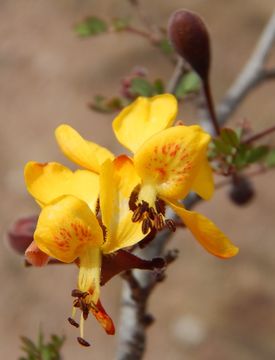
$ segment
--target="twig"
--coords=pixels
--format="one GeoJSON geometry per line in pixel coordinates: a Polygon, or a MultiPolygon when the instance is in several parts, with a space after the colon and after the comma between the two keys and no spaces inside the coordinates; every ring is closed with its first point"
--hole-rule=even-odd
{"type": "Polygon", "coordinates": [[[270,134],[275,131],[275,126],[273,126],[260,132],[255,134],[248,138],[243,141],[243,143],[248,144],[250,143],[258,140],[265,136],[270,134]]]}
{"type": "Polygon", "coordinates": [[[265,70],[264,65],[272,47],[275,39],[275,11],[266,26],[254,51],[251,57],[240,74],[227,93],[224,99],[218,107],[217,111],[219,123],[222,125],[225,123],[229,116],[231,116],[245,96],[257,86],[269,77],[274,78],[274,70],[265,70]]]}
{"type": "MultiPolygon", "coordinates": [[[[268,70],[264,70],[264,64],[272,46],[275,36],[275,14],[273,14],[266,27],[251,58],[228,92],[218,108],[217,116],[219,124],[223,125],[232,114],[243,99],[253,88],[264,80],[268,78],[274,77],[274,71],[268,74],[268,70]]],[[[141,313],[146,314],[147,310],[147,301],[150,293],[147,293],[142,302],[134,302],[128,282],[123,283],[121,315],[119,334],[119,343],[117,356],[117,360],[138,360],[142,359],[146,345],[146,326],[140,319],[142,318],[141,313]]],[[[150,258],[163,255],[166,243],[170,236],[169,232],[165,230],[157,236],[157,238],[147,247],[142,252],[142,257],[146,258],[150,258]]],[[[135,277],[141,289],[145,289],[153,284],[155,280],[152,273],[146,271],[142,272],[134,271],[135,277]]],[[[182,75],[182,64],[178,63],[167,89],[168,92],[174,93],[176,87],[182,75]]],[[[187,208],[193,207],[200,199],[196,194],[192,193],[185,199],[184,203],[187,208]]],[[[206,109],[204,109],[204,117],[206,114],[206,109]]]]}

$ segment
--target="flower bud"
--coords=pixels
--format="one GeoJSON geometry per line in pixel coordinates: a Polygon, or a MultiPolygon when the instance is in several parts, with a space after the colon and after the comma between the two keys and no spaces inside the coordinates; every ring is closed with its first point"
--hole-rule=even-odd
{"type": "Polygon", "coordinates": [[[18,253],[23,255],[28,247],[31,243],[33,240],[33,236],[37,221],[37,216],[32,216],[28,217],[22,218],[16,221],[8,232],[8,242],[11,247],[18,253]]]}
{"type": "Polygon", "coordinates": [[[241,206],[246,204],[252,200],[255,194],[253,187],[251,183],[247,178],[238,176],[238,178],[232,183],[231,188],[229,192],[229,196],[230,198],[236,205],[241,206]]]}
{"type": "Polygon", "coordinates": [[[183,10],[178,10],[171,15],[168,24],[168,35],[173,46],[178,54],[186,60],[205,82],[208,80],[209,69],[210,65],[210,41],[208,31],[202,19],[196,14],[190,11],[182,9],[183,10]]]}

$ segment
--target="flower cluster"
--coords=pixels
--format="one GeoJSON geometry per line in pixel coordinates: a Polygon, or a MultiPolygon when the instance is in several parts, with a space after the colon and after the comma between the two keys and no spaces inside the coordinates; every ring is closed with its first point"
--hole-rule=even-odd
{"type": "Polygon", "coordinates": [[[172,231],[176,230],[176,225],[172,219],[166,218],[166,206],[170,207],[182,220],[202,246],[209,252],[218,257],[228,258],[233,256],[239,251],[222,232],[207,218],[197,212],[185,210],[181,202],[191,190],[205,199],[209,199],[214,191],[212,171],[207,159],[207,148],[211,137],[199,126],[173,125],[177,112],[177,101],[172,95],[166,94],[149,98],[139,98],[120,113],[113,121],[114,134],[120,143],[131,152],[131,156],[124,155],[116,156],[107,149],[85,139],[68,125],[61,125],[56,130],[56,139],[63,153],[82,168],[74,172],[59,163],[51,162],[43,164],[31,161],[25,166],[25,179],[28,191],[41,207],[33,242],[26,251],[26,258],[32,265],[43,266],[51,257],[63,263],[75,263],[79,268],[77,288],[72,291],[73,301],[73,315],[68,319],[72,325],[79,327],[75,319],[76,309],[80,310],[80,336],[77,340],[84,345],[90,345],[84,338],[83,323],[91,312],[96,317],[108,334],[114,334],[114,324],[100,303],[100,287],[116,274],[131,268],[152,269],[164,267],[163,259],[156,258],[151,261],[142,260],[130,253],[133,246],[166,227],[172,231]]]}

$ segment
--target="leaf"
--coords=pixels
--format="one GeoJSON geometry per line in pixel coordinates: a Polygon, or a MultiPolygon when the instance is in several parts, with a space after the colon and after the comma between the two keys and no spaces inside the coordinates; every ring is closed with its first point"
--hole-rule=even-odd
{"type": "Polygon", "coordinates": [[[114,97],[109,99],[101,95],[96,95],[93,100],[89,105],[90,108],[95,111],[103,113],[110,113],[121,109],[126,105],[125,103],[125,99],[117,97],[114,97]]]}
{"type": "Polygon", "coordinates": [[[238,146],[240,142],[239,138],[237,134],[233,129],[227,128],[223,128],[220,135],[223,142],[229,145],[234,147],[238,147],[238,146]]]}
{"type": "Polygon", "coordinates": [[[193,93],[199,90],[200,86],[200,79],[198,75],[194,72],[190,71],[192,72],[190,72],[183,76],[178,85],[176,89],[175,94],[178,99],[182,99],[184,96],[190,93],[193,93]]]}
{"type": "Polygon", "coordinates": [[[222,139],[218,138],[216,138],[212,140],[213,145],[214,144],[216,152],[219,154],[227,155],[231,155],[233,150],[232,146],[222,141],[222,139]]]}
{"type": "Polygon", "coordinates": [[[254,163],[259,161],[263,159],[263,157],[265,157],[269,151],[269,147],[267,146],[262,145],[255,148],[253,148],[247,151],[246,160],[248,164],[254,163]]]}
{"type": "Polygon", "coordinates": [[[162,38],[158,44],[159,47],[165,55],[171,55],[174,51],[174,50],[169,40],[167,39],[169,38],[163,38],[163,40],[162,38]]]}
{"type": "Polygon", "coordinates": [[[266,157],[265,162],[268,167],[274,167],[275,165],[275,149],[271,149],[273,150],[270,150],[266,157]]]}
{"type": "Polygon", "coordinates": [[[140,77],[135,77],[137,78],[132,79],[131,83],[130,90],[133,95],[143,96],[145,97],[149,97],[155,94],[155,90],[153,86],[145,79],[140,77]]]}
{"type": "Polygon", "coordinates": [[[164,84],[162,80],[160,79],[156,79],[158,80],[155,80],[153,84],[155,91],[156,94],[163,94],[165,90],[164,84]]]}
{"type": "Polygon", "coordinates": [[[118,31],[122,31],[124,30],[129,26],[130,20],[129,18],[114,18],[112,21],[112,23],[114,30],[120,32],[118,31]]]}
{"type": "Polygon", "coordinates": [[[77,24],[74,29],[77,34],[81,37],[85,37],[98,35],[98,34],[106,32],[108,29],[106,22],[101,19],[97,17],[93,16],[94,17],[89,17],[84,20],[84,21],[77,24]]]}

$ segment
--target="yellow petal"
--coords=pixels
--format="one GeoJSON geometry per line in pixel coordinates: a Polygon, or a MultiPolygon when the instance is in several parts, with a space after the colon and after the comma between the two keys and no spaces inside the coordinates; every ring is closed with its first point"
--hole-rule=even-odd
{"type": "Polygon", "coordinates": [[[204,216],[198,213],[193,211],[189,211],[183,208],[180,204],[176,204],[169,201],[165,199],[167,203],[183,221],[201,245],[210,253],[218,257],[223,258],[229,258],[235,256],[239,250],[228,238],[214,223],[204,216]]]}
{"type": "Polygon", "coordinates": [[[63,124],[58,127],[55,132],[56,139],[61,149],[65,156],[75,163],[87,169],[99,173],[100,165],[107,159],[113,159],[114,155],[107,149],[96,144],[85,140],[81,136],[78,132],[68,125],[63,124]]]}
{"type": "Polygon", "coordinates": [[[195,125],[193,126],[176,126],[162,131],[148,139],[134,156],[134,162],[137,173],[141,177],[144,184],[149,184],[156,187],[158,194],[173,199],[182,199],[187,195],[191,188],[201,166],[202,160],[205,160],[207,146],[210,140],[210,136],[202,130],[200,126],[195,125]]]}
{"type": "Polygon", "coordinates": [[[24,174],[27,188],[31,195],[38,201],[41,206],[45,206],[57,198],[63,195],[72,195],[86,202],[93,211],[94,211],[99,192],[99,179],[98,175],[86,170],[78,170],[74,172],[62,165],[54,162],[44,164],[33,162],[26,163],[24,174]]]}
{"type": "Polygon", "coordinates": [[[144,236],[141,230],[141,223],[134,223],[131,221],[132,213],[129,209],[128,201],[132,191],[140,181],[136,173],[131,159],[126,156],[119,156],[114,162],[106,161],[102,167],[100,175],[100,205],[103,223],[107,229],[107,238],[101,250],[105,253],[110,253],[125,247],[131,246],[140,241],[144,236]]]}
{"type": "Polygon", "coordinates": [[[192,190],[195,192],[204,199],[208,200],[212,197],[214,190],[214,184],[213,173],[210,165],[207,159],[208,158],[204,158],[201,162],[197,175],[194,179],[192,186],[192,190]]]}
{"type": "Polygon", "coordinates": [[[86,203],[72,196],[64,196],[43,208],[39,217],[36,229],[34,235],[34,239],[40,250],[52,257],[66,263],[73,262],[76,258],[80,256],[85,249],[93,247],[97,248],[101,246],[103,242],[102,230],[95,216],[86,203]]]}
{"type": "Polygon", "coordinates": [[[173,122],[177,114],[177,102],[175,97],[170,94],[163,94],[150,98],[140,97],[130,105],[123,110],[113,121],[113,130],[119,142],[128,149],[133,152],[137,151],[140,146],[149,138],[156,133],[172,125],[173,122]]]}
{"type": "Polygon", "coordinates": [[[100,286],[101,264],[101,252],[100,248],[94,248],[92,245],[91,247],[87,246],[80,256],[79,272],[78,279],[78,288],[83,292],[90,292],[91,296],[90,300],[95,304],[98,302],[100,294],[100,286]]]}

